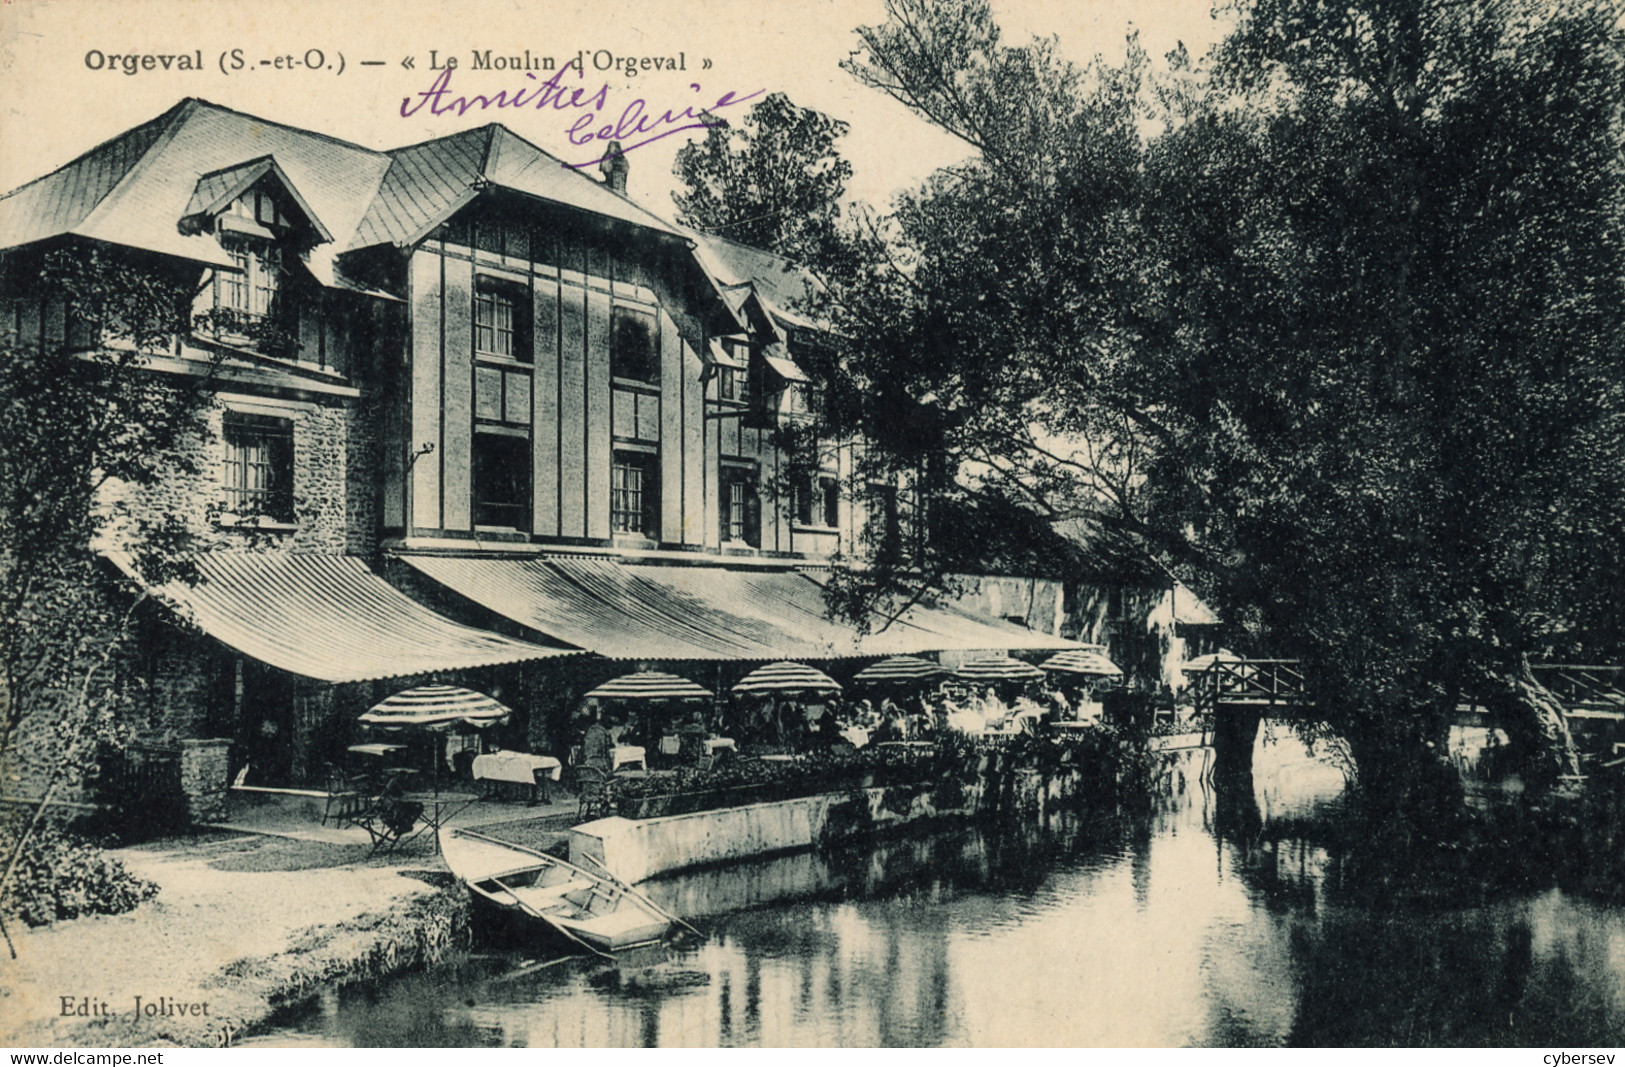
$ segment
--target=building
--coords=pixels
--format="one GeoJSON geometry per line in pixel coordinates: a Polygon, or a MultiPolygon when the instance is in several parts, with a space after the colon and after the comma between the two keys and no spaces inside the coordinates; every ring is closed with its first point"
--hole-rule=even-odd
{"type": "MultiPolygon", "coordinates": [[[[897,623],[866,633],[826,617],[818,575],[833,556],[861,554],[866,532],[907,521],[906,488],[886,484],[850,491],[852,443],[818,442],[811,455],[791,455],[784,426],[806,425],[817,398],[795,355],[818,331],[794,310],[811,279],[772,254],[682,231],[625,198],[626,158],[612,156],[599,179],[571,168],[497,124],[384,153],[190,99],[0,199],[0,250],[12,278],[49,249],[116,248],[196,280],[198,327],[147,358],[144,372],[175,382],[206,381],[210,396],[190,447],[192,463],[149,486],[108,488],[127,515],[179,515],[202,548],[202,581],[161,590],[169,609],[149,646],[155,739],[215,744],[220,779],[249,767],[250,781],[311,784],[354,737],[354,715],[380,697],[421,679],[454,680],[499,693],[519,710],[532,746],[567,744],[568,713],[589,684],[643,665],[666,664],[717,687],[760,662],[788,658],[857,666],[881,654],[1068,647],[1051,626],[1020,627],[946,607],[917,607],[897,623]]],[[[12,292],[0,323],[24,343],[89,345],[50,293],[12,292]]],[[[141,582],[121,546],[130,529],[112,522],[105,537],[110,561],[141,582]]]]}

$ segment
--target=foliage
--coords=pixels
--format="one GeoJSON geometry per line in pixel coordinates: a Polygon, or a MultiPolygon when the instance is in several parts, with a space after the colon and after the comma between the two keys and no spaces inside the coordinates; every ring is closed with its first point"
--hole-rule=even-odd
{"type": "Polygon", "coordinates": [[[1272,0],[1242,7],[1240,26],[1218,53],[1214,91],[1200,112],[1149,147],[1145,223],[1157,256],[1140,369],[1171,433],[1145,466],[1148,523],[1184,532],[1183,552],[1229,616],[1247,620],[1253,641],[1308,663],[1319,709],[1350,739],[1364,778],[1409,777],[1436,762],[1457,699],[1481,694],[1492,675],[1526,674],[1525,656],[1619,654],[1621,489],[1625,487],[1625,386],[1620,359],[1625,323],[1625,187],[1618,150],[1625,69],[1621,32],[1600,6],[1488,3],[1358,4],[1338,9],[1272,0]]]}
{"type": "Polygon", "coordinates": [[[848,124],[794,104],[783,93],[772,93],[753,105],[736,128],[723,121],[709,127],[704,141],[685,144],[675,157],[674,172],[687,192],[673,192],[680,221],[699,230],[776,252],[796,260],[806,260],[831,247],[846,183],[852,174],[851,165],[838,154],[834,144],[848,131],[848,124]]]}
{"type": "Polygon", "coordinates": [[[683,766],[674,773],[616,782],[616,796],[623,815],[639,818],[698,811],[874,787],[886,787],[884,802],[889,808],[905,807],[920,788],[936,789],[938,807],[957,807],[966,788],[982,780],[1008,783],[1018,771],[1036,770],[1044,776],[1077,772],[1104,796],[1132,790],[1145,763],[1145,738],[1137,733],[1102,726],[1092,730],[1070,732],[1064,737],[1015,736],[1004,740],[945,733],[927,750],[837,746],[804,754],[789,761],[729,759],[708,768],[683,766]]]}
{"type": "Polygon", "coordinates": [[[159,893],[157,884],[130,874],[122,862],[86,840],[54,827],[46,827],[35,832],[25,846],[8,892],[1,898],[6,914],[19,917],[32,927],[89,914],[117,914],[129,911],[159,893]]]}
{"type": "MultiPolygon", "coordinates": [[[[1131,38],[1124,64],[1070,65],[1051,40],[1005,45],[986,3],[889,0],[887,23],[858,30],[863,45],[846,69],[978,150],[975,159],[931,178],[828,269],[828,308],[850,383],[830,390],[833,420],[877,443],[867,462],[914,472],[930,531],[924,561],[886,561],[842,586],[843,602],[917,594],[919,585],[1015,552],[998,534],[955,541],[978,517],[1025,514],[1013,542],[1040,543],[1057,523],[1136,539],[1217,604],[1233,625],[1232,646],[1305,659],[1320,708],[1347,738],[1373,793],[1422,800],[1438,777],[1450,712],[1494,677],[1527,679],[1527,657],[1625,653],[1625,491],[1625,184],[1619,150],[1625,95],[1625,35],[1604,3],[1260,1],[1235,5],[1240,24],[1206,69],[1180,51],[1153,65],[1131,38]]],[[[1531,736],[1562,744],[1548,707],[1521,701],[1531,736]]]]}
{"type": "Polygon", "coordinates": [[[121,525],[132,560],[152,582],[192,578],[191,568],[179,560],[187,536],[179,520],[144,521],[109,502],[107,490],[115,485],[148,486],[169,470],[196,474],[181,445],[194,432],[207,375],[179,387],[141,369],[189,328],[195,273],[110,249],[87,246],[49,251],[34,259],[7,262],[6,296],[39,308],[39,320],[64,324],[27,343],[13,332],[0,339],[0,651],[5,699],[0,707],[0,765],[38,770],[36,817],[16,842],[0,880],[2,891],[33,828],[61,789],[77,785],[95,768],[98,749],[118,749],[129,740],[139,683],[129,669],[134,654],[134,621],[145,599],[114,595],[94,541],[103,528],[121,525]]]}

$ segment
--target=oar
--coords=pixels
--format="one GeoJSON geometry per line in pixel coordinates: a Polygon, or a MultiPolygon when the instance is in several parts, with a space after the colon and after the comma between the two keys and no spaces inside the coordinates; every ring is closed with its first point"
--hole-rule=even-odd
{"type": "Polygon", "coordinates": [[[698,936],[705,937],[702,933],[690,923],[675,914],[661,907],[635,888],[619,879],[600,861],[588,854],[586,858],[601,870],[627,894],[638,900],[663,917],[684,927],[698,936]]]}
{"type": "Polygon", "coordinates": [[[612,954],[601,951],[575,934],[563,925],[554,921],[544,913],[528,904],[514,893],[511,887],[497,879],[493,879],[504,891],[520,910],[535,917],[589,951],[596,955],[613,961],[615,958],[612,954]]]}

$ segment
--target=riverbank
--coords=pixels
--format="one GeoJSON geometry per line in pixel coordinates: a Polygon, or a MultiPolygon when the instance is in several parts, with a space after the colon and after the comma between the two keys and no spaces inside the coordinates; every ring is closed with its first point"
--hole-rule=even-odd
{"type": "Polygon", "coordinates": [[[256,835],[213,832],[115,851],[132,872],[159,884],[159,895],[128,914],[86,917],[45,927],[13,930],[19,957],[4,964],[0,1042],[25,1046],[206,1046],[223,1044],[264,1024],[278,1008],[323,983],[376,976],[435,959],[467,930],[466,901],[426,842],[423,849],[378,860],[364,846],[256,835]]]}
{"type": "MultiPolygon", "coordinates": [[[[469,938],[468,893],[447,871],[430,836],[420,836],[391,853],[376,856],[363,829],[323,827],[301,808],[249,799],[234,803],[230,824],[111,852],[134,874],[159,884],[159,895],[126,914],[89,916],[34,929],[13,924],[18,959],[0,959],[0,1043],[15,1046],[211,1046],[230,1043],[266,1027],[278,1012],[324,989],[375,979],[430,964],[469,938]]],[[[544,848],[559,844],[576,811],[572,797],[533,807],[483,801],[469,805],[453,823],[500,830],[505,838],[544,848]]]]}

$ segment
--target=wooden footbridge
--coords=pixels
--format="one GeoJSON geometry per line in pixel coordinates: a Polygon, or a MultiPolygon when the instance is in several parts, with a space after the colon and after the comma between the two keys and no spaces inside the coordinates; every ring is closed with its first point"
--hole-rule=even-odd
{"type": "MultiPolygon", "coordinates": [[[[1225,748],[1231,750],[1229,758],[1249,761],[1259,722],[1264,716],[1314,717],[1314,700],[1300,661],[1292,659],[1261,659],[1220,657],[1204,670],[1190,675],[1196,712],[1213,712],[1214,740],[1220,762],[1226,760],[1225,748]]],[[[1604,751],[1625,747],[1625,666],[1607,665],[1537,664],[1532,667],[1535,677],[1556,697],[1571,725],[1583,733],[1603,733],[1604,751]]],[[[1484,727],[1492,725],[1488,711],[1481,703],[1469,700],[1458,705],[1455,725],[1484,727]]]]}
{"type": "MultiPolygon", "coordinates": [[[[1311,712],[1314,703],[1300,660],[1288,659],[1219,658],[1204,670],[1190,676],[1197,711],[1216,711],[1220,705],[1311,712]]],[[[1617,720],[1625,721],[1625,666],[1539,664],[1531,667],[1537,679],[1550,690],[1571,718],[1617,720]]],[[[1476,703],[1463,703],[1462,712],[1482,716],[1485,709],[1476,703]]],[[[1470,721],[1482,725],[1482,717],[1470,721]]]]}

